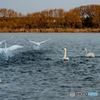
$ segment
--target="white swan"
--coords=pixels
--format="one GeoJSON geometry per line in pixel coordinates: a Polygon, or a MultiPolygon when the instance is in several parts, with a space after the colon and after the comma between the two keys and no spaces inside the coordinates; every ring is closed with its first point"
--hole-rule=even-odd
{"type": "Polygon", "coordinates": [[[33,41],[30,40],[29,42],[34,44],[38,46],[39,46],[44,43],[48,41],[48,40],[43,41],[39,42],[33,41]]]}
{"type": "MultiPolygon", "coordinates": [[[[3,41],[2,40],[2,44],[4,42],[4,46],[6,46],[4,48],[0,48],[0,53],[6,56],[7,60],[9,56],[9,52],[12,51],[16,50],[17,49],[23,48],[23,46],[19,45],[13,45],[9,47],[7,47],[7,45],[6,41],[3,41]]],[[[0,43],[1,43],[1,42],[0,41],[0,43]]]]}
{"type": "Polygon", "coordinates": [[[85,56],[88,57],[94,58],[95,56],[96,55],[92,52],[88,52],[88,51],[85,47],[85,52],[86,52],[85,56]]]}
{"type": "Polygon", "coordinates": [[[64,58],[63,56],[64,61],[69,61],[69,57],[67,55],[67,50],[68,49],[64,48],[64,58]]]}

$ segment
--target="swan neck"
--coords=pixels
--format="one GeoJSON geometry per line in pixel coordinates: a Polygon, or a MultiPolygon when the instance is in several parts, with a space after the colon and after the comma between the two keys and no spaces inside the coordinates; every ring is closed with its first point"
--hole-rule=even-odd
{"type": "Polygon", "coordinates": [[[64,48],[64,58],[67,58],[67,50],[68,49],[64,48]]]}

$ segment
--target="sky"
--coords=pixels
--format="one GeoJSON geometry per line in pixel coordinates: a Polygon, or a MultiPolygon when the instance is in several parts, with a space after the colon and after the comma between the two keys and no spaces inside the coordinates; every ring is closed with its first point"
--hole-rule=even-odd
{"type": "Polygon", "coordinates": [[[34,12],[40,11],[45,9],[56,8],[62,8],[66,11],[67,11],[73,8],[78,7],[82,5],[93,4],[100,4],[100,0],[0,0],[0,8],[5,8],[12,9],[18,12],[20,12],[24,14],[34,12]]]}

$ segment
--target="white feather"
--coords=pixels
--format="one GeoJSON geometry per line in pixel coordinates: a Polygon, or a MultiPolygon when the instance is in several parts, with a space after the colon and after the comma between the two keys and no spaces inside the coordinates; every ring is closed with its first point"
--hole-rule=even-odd
{"type": "Polygon", "coordinates": [[[85,47],[86,57],[93,57],[94,59],[95,55],[93,52],[88,52],[88,51],[85,47]]]}
{"type": "Polygon", "coordinates": [[[48,41],[48,40],[43,41],[39,42],[29,40],[31,41],[28,41],[34,44],[39,46],[44,43],[48,41]]]}
{"type": "Polygon", "coordinates": [[[17,49],[23,48],[23,46],[19,45],[13,45],[9,47],[7,47],[6,41],[2,41],[5,42],[5,47],[4,48],[0,48],[0,52],[4,57],[5,55],[5,59],[8,60],[8,58],[12,56],[12,51],[16,50],[17,49]]]}
{"type": "Polygon", "coordinates": [[[12,51],[18,49],[23,48],[23,46],[19,45],[15,45],[8,47],[7,50],[12,51]]]}

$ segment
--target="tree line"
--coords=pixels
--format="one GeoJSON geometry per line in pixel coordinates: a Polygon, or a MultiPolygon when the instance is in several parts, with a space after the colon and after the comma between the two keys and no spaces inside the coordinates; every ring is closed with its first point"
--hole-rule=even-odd
{"type": "Polygon", "coordinates": [[[72,29],[77,28],[79,29],[84,28],[100,28],[100,5],[85,5],[87,6],[83,6],[76,8],[72,9],[68,11],[67,12],[62,9],[47,9],[43,11],[32,13],[25,15],[24,15],[20,13],[18,13],[12,10],[2,9],[0,9],[0,29],[23,29],[21,28],[28,29],[39,29],[43,28],[41,29],[58,28],[64,28],[62,29],[70,28],[74,28],[72,29]]]}

